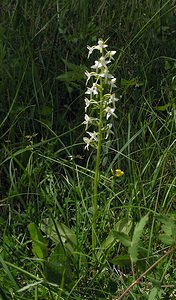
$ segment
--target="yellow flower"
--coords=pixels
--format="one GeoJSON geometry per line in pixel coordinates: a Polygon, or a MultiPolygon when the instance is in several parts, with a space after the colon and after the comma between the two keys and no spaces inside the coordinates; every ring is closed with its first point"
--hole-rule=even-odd
{"type": "Polygon", "coordinates": [[[118,177],[120,177],[124,175],[124,172],[120,169],[115,169],[114,171],[114,175],[118,177]]]}

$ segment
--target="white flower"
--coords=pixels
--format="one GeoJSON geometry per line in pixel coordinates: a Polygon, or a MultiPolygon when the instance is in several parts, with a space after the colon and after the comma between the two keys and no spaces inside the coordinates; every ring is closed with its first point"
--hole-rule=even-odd
{"type": "Polygon", "coordinates": [[[88,107],[90,106],[91,102],[88,98],[85,98],[85,112],[86,112],[88,107]]]}
{"type": "Polygon", "coordinates": [[[111,91],[113,87],[118,87],[115,85],[116,79],[117,78],[113,78],[109,81],[108,82],[108,83],[110,86],[111,91]]]}
{"type": "MultiPolygon", "coordinates": [[[[93,51],[96,49],[100,51],[100,53],[102,53],[104,48],[107,48],[108,46],[109,45],[105,44],[103,40],[98,40],[98,45],[90,47],[91,46],[87,46],[88,51],[89,49],[88,58],[89,58],[93,51]]],[[[112,58],[113,59],[114,54],[115,56],[116,51],[109,51],[108,53],[107,51],[106,57],[109,57],[111,61],[112,58]]]]}
{"type": "Polygon", "coordinates": [[[116,53],[116,51],[109,51],[108,54],[108,58],[109,56],[110,60],[115,59],[113,57],[116,53]]]}
{"type": "Polygon", "coordinates": [[[90,72],[90,73],[86,70],[85,74],[87,77],[86,84],[87,86],[88,82],[92,76],[93,76],[97,77],[97,73],[95,72],[90,72]]]}
{"type": "Polygon", "coordinates": [[[109,60],[106,61],[104,56],[101,56],[99,60],[99,61],[101,65],[101,66],[106,68],[108,63],[112,62],[109,60]]]}
{"type": "Polygon", "coordinates": [[[112,123],[108,124],[104,127],[106,128],[102,128],[106,131],[106,135],[105,139],[108,139],[109,135],[110,134],[114,134],[112,130],[111,131],[112,125],[112,123]]]}
{"type": "Polygon", "coordinates": [[[98,45],[94,47],[94,48],[99,50],[101,54],[103,52],[101,51],[109,45],[106,45],[103,40],[98,40],[98,45]]]}
{"type": "Polygon", "coordinates": [[[103,72],[104,73],[102,73],[98,76],[105,78],[105,83],[107,83],[108,78],[115,78],[108,72],[110,71],[106,68],[103,72]]]}
{"type": "Polygon", "coordinates": [[[94,63],[91,67],[92,71],[88,72],[88,71],[85,72],[86,80],[86,86],[90,82],[93,76],[94,82],[91,87],[87,87],[85,100],[85,115],[83,125],[84,123],[86,128],[85,130],[87,136],[83,137],[85,145],[84,149],[89,150],[89,146],[98,147],[98,143],[97,142],[99,138],[104,139],[108,139],[109,135],[113,133],[112,128],[112,124],[108,122],[111,116],[117,117],[115,113],[115,103],[119,100],[112,91],[113,88],[116,87],[116,79],[109,71],[108,65],[111,61],[116,53],[116,51],[106,51],[107,45],[103,40],[99,39],[97,45],[91,47],[87,46],[88,52],[89,50],[88,57],[89,57],[95,49],[100,51],[100,56],[94,63]],[[94,117],[91,117],[87,114],[92,110],[94,117]],[[93,127],[92,132],[87,131],[89,126],[93,127]],[[101,125],[99,119],[97,119],[101,117],[101,125]],[[108,88],[107,84],[110,86],[108,88]],[[108,90],[106,95],[107,88],[108,90]]]}
{"type": "Polygon", "coordinates": [[[107,60],[106,62],[105,57],[102,56],[98,61],[96,60],[94,65],[90,67],[97,70],[95,71],[98,72],[98,69],[103,68],[101,67],[107,68],[107,64],[110,63],[110,60],[107,60]]]}
{"type": "Polygon", "coordinates": [[[101,63],[100,62],[96,60],[94,65],[91,66],[92,69],[96,69],[97,74],[98,73],[98,69],[102,67],[101,63]]]}
{"type": "Polygon", "coordinates": [[[86,70],[85,74],[87,77],[86,84],[86,86],[91,77],[92,76],[91,73],[90,73],[86,70]]]}
{"type": "Polygon", "coordinates": [[[98,133],[94,131],[93,133],[87,131],[87,132],[90,136],[92,140],[98,141],[97,134],[98,136],[98,133]]]}
{"type": "Polygon", "coordinates": [[[91,142],[91,139],[87,138],[88,137],[83,137],[83,141],[85,142],[86,146],[85,145],[84,149],[89,150],[89,146],[91,142]]]}
{"type": "Polygon", "coordinates": [[[105,108],[105,112],[107,113],[106,116],[107,121],[111,116],[112,115],[116,117],[117,117],[114,112],[115,110],[115,108],[112,108],[108,106],[105,108]]]}
{"type": "Polygon", "coordinates": [[[95,121],[97,121],[97,118],[95,118],[89,117],[86,113],[85,116],[85,121],[81,124],[85,124],[86,125],[86,129],[85,129],[86,131],[89,125],[90,124],[91,124],[95,121]]]}
{"type": "Polygon", "coordinates": [[[89,57],[92,53],[95,48],[95,46],[89,47],[91,46],[87,46],[88,51],[89,49],[88,57],[89,59],[89,57]]]}
{"type": "Polygon", "coordinates": [[[85,93],[85,94],[89,94],[91,99],[92,99],[92,95],[97,95],[98,93],[97,84],[95,83],[94,82],[91,88],[88,87],[86,92],[85,93]]]}
{"type": "Polygon", "coordinates": [[[90,138],[84,137],[83,136],[83,140],[86,144],[87,145],[83,148],[89,150],[89,145],[90,145],[92,141],[96,141],[97,143],[98,140],[97,135],[99,134],[94,131],[93,133],[87,131],[87,132],[90,136],[90,138]]]}
{"type": "Polygon", "coordinates": [[[85,124],[86,126],[86,130],[87,130],[89,123],[92,123],[91,117],[89,117],[86,113],[85,115],[85,121],[81,124],[85,124]]]}
{"type": "Polygon", "coordinates": [[[115,97],[115,93],[114,93],[111,95],[110,96],[108,103],[109,104],[111,104],[112,102],[114,109],[115,107],[115,102],[119,101],[119,99],[115,97]]]}
{"type": "Polygon", "coordinates": [[[97,104],[97,101],[90,100],[87,98],[85,98],[85,112],[86,112],[88,107],[92,104],[97,104]]]}

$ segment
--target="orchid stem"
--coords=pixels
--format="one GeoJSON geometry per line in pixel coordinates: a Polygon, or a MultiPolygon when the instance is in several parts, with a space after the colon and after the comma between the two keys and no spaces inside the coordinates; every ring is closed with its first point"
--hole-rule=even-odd
{"type": "Polygon", "coordinates": [[[96,160],[95,173],[93,189],[93,195],[92,204],[93,210],[92,229],[92,249],[94,256],[95,254],[95,250],[97,242],[96,226],[98,207],[97,201],[98,197],[98,190],[100,179],[100,166],[101,156],[102,138],[102,134],[103,114],[103,92],[102,94],[103,86],[102,80],[100,77],[100,104],[99,117],[98,136],[98,143],[97,147],[96,160]]]}

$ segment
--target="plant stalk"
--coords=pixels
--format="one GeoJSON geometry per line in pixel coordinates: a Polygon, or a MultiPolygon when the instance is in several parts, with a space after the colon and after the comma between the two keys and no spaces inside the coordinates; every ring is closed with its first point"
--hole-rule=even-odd
{"type": "Polygon", "coordinates": [[[95,174],[93,186],[93,195],[92,204],[93,210],[92,229],[92,249],[94,255],[95,253],[95,249],[97,242],[96,226],[98,207],[97,201],[98,197],[98,189],[100,178],[100,168],[101,154],[102,140],[102,136],[103,116],[103,87],[102,78],[100,78],[100,109],[99,116],[98,135],[98,143],[97,148],[96,159],[95,174]]]}

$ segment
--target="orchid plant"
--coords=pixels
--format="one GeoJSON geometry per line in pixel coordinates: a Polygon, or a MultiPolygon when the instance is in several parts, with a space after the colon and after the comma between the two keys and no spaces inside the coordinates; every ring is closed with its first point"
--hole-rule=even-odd
{"type": "Polygon", "coordinates": [[[87,89],[85,93],[85,119],[83,123],[85,126],[85,130],[87,135],[83,138],[85,145],[84,149],[89,150],[89,147],[93,147],[96,151],[96,162],[93,189],[92,205],[93,209],[92,230],[92,250],[95,254],[95,248],[97,243],[96,226],[98,207],[97,201],[98,189],[100,178],[100,172],[101,154],[102,142],[108,139],[111,133],[113,134],[112,128],[111,117],[116,117],[115,110],[118,99],[113,91],[114,88],[116,88],[116,79],[109,71],[108,67],[117,51],[108,51],[106,42],[99,38],[97,46],[87,46],[88,50],[88,59],[93,52],[99,50],[99,58],[94,63],[91,67],[92,71],[90,72],[86,71],[85,74],[87,78],[86,83],[87,89]],[[91,131],[87,130],[91,127],[91,131]]]}

